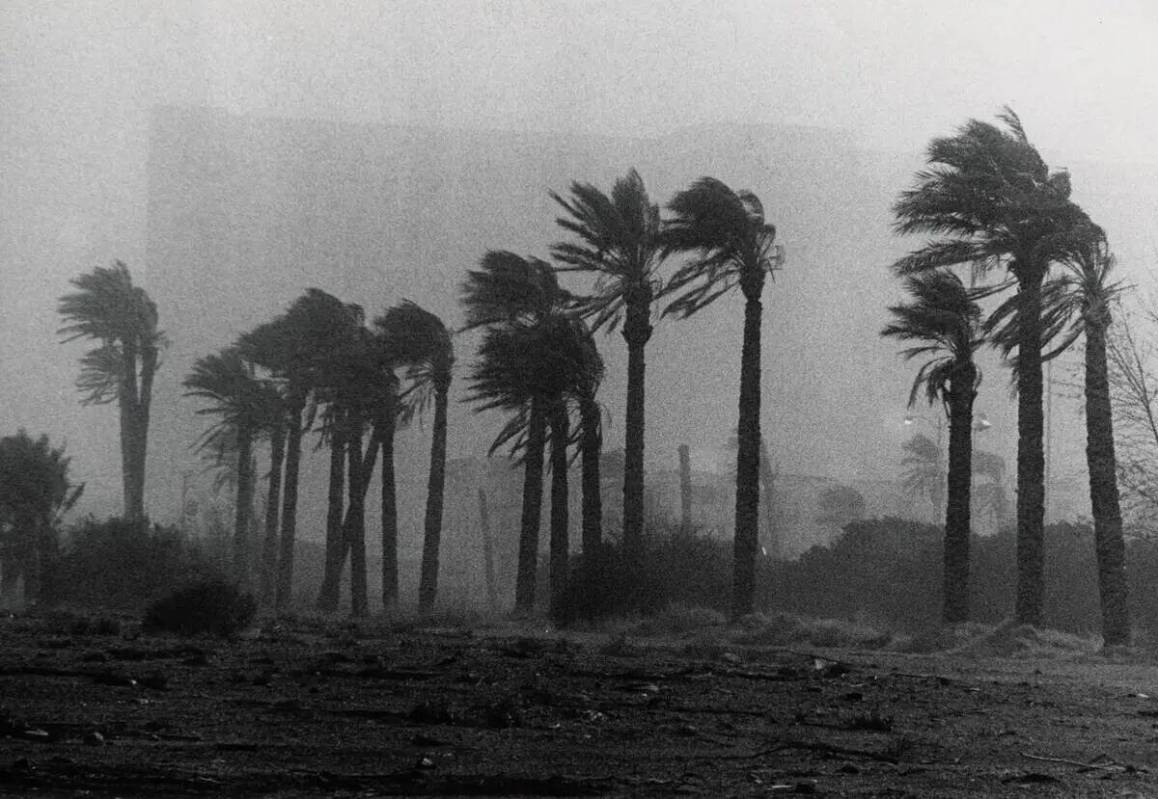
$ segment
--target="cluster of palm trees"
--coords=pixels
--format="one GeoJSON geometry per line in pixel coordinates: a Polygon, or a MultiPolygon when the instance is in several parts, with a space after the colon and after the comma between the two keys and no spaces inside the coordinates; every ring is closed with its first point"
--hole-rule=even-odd
{"type": "Polygon", "coordinates": [[[312,288],[293,302],[285,313],[241,335],[231,347],[198,360],[184,380],[186,394],[208,402],[199,412],[217,417],[199,443],[236,463],[236,509],[233,564],[240,584],[258,587],[261,598],[281,609],[292,599],[299,471],[305,433],[316,427],[330,454],[324,576],[317,603],[321,610],[335,610],[339,604],[341,576],[349,560],[352,613],[369,614],[365,529],[366,499],[376,462],[381,458],[383,606],[390,607],[398,602],[397,527],[394,462],[394,431],[433,403],[434,409],[433,439],[419,604],[426,609],[436,597],[446,452],[446,413],[454,359],[450,332],[439,318],[411,302],[398,303],[367,325],[362,308],[312,288]],[[251,528],[256,469],[251,462],[256,441],[267,439],[270,462],[264,533],[259,553],[251,528]]]}
{"type": "MultiPolygon", "coordinates": [[[[644,348],[652,332],[654,299],[668,298],[664,313],[688,317],[738,285],[746,300],[740,407],[734,614],[752,611],[759,514],[760,299],[766,277],[781,259],[758,198],[705,177],[674,197],[666,220],[633,170],[606,193],[589,184],[574,182],[568,196],[552,194],[564,212],[556,221],[571,237],[551,247],[555,263],[500,250],[488,251],[461,283],[466,330],[482,331],[477,356],[469,369],[467,399],[478,411],[499,410],[510,416],[494,440],[490,454],[508,446],[523,461],[524,485],[515,600],[516,612],[530,612],[535,601],[544,472],[551,473],[549,568],[551,616],[560,618],[569,574],[568,481],[572,453],[580,459],[582,475],[582,552],[593,561],[603,546],[600,464],[603,413],[596,396],[605,372],[593,333],[622,326],[629,357],[623,505],[623,546],[628,562],[641,569],[643,514],[644,348]],[[573,271],[596,276],[588,294],[563,289],[559,274],[573,271]],[[659,266],[677,253],[686,256],[681,267],[665,280],[659,266]]],[[[446,452],[446,413],[454,359],[451,333],[435,316],[406,301],[366,326],[361,308],[311,288],[281,316],[245,334],[223,352],[201,358],[185,381],[187,393],[209,403],[199,411],[217,418],[200,443],[237,461],[234,551],[238,579],[248,584],[257,570],[262,595],[280,606],[288,602],[292,576],[297,482],[304,432],[316,425],[331,452],[325,574],[317,606],[328,611],[338,607],[340,576],[349,558],[353,613],[367,614],[364,516],[369,478],[381,455],[383,604],[389,608],[398,600],[397,525],[393,455],[394,430],[429,404],[434,406],[433,441],[418,605],[429,611],[436,597],[446,452]],[[270,474],[265,533],[259,557],[249,532],[256,469],[249,462],[257,439],[269,439],[270,474]]]]}
{"type": "MultiPolygon", "coordinates": [[[[628,350],[623,482],[622,546],[630,567],[642,569],[646,349],[657,315],[689,317],[738,286],[745,300],[738,423],[732,616],[752,612],[759,519],[762,289],[783,258],[758,197],[705,176],[673,196],[664,216],[633,169],[607,192],[576,181],[565,196],[552,192],[566,238],[549,248],[554,263],[499,250],[487,252],[461,283],[467,329],[481,330],[481,341],[467,378],[475,408],[509,414],[490,451],[508,447],[523,460],[524,484],[515,607],[528,612],[534,603],[544,471],[551,471],[550,577],[552,615],[559,615],[568,576],[568,467],[573,451],[582,463],[582,552],[594,556],[603,546],[599,469],[603,415],[596,396],[605,372],[593,334],[620,329],[628,350]],[[565,290],[559,276],[572,272],[593,277],[585,292],[565,290]],[[679,266],[665,275],[664,264],[678,255],[679,266]]],[[[1019,401],[1017,485],[1018,564],[1017,621],[1042,623],[1044,490],[1042,363],[1084,337],[1089,472],[1107,645],[1128,642],[1123,546],[1106,365],[1106,334],[1116,287],[1108,281],[1113,261],[1103,232],[1071,198],[1068,174],[1050,171],[1012,111],[1005,110],[1002,126],[974,120],[928,147],[928,166],[894,204],[898,234],[931,234],[931,240],[893,265],[911,299],[890,309],[893,319],[882,334],[911,343],[904,355],[922,360],[910,397],[944,405],[949,429],[943,616],[948,623],[967,620],[973,404],[981,377],[973,356],[986,343],[1000,348],[1015,371],[1019,401]],[[980,303],[1011,288],[1017,290],[986,316],[980,303]],[[969,287],[951,269],[969,266],[969,287]],[[1007,279],[986,283],[983,278],[1003,271],[1007,279]]],[[[217,418],[199,444],[236,462],[235,561],[238,579],[279,608],[289,602],[292,583],[298,483],[304,434],[316,427],[330,452],[325,574],[317,604],[335,610],[344,563],[350,562],[353,613],[368,614],[365,513],[371,474],[381,460],[382,602],[388,608],[398,601],[398,535],[394,461],[395,431],[432,404],[434,417],[419,593],[419,609],[430,610],[437,595],[449,396],[455,358],[451,332],[438,317],[408,301],[394,306],[368,324],[362,308],[310,288],[280,316],[242,335],[227,349],[200,359],[183,382],[188,393],[209,403],[200,412],[217,418]],[[259,548],[250,531],[257,479],[254,451],[267,440],[270,465],[264,531],[259,548]]],[[[88,402],[119,400],[126,516],[143,519],[144,452],[153,379],[164,342],[152,303],[120,263],[75,278],[76,292],[60,299],[66,340],[86,336],[98,344],[83,357],[80,387],[88,402]]]]}
{"type": "Polygon", "coordinates": [[[930,403],[942,403],[948,419],[950,441],[945,537],[944,620],[957,623],[968,618],[972,406],[980,378],[973,356],[985,342],[999,347],[1014,370],[1018,396],[1017,533],[1017,622],[1040,626],[1043,619],[1044,452],[1042,363],[1084,337],[1087,453],[1106,646],[1129,642],[1123,539],[1116,475],[1106,356],[1106,333],[1116,287],[1108,281],[1113,262],[1104,233],[1070,197],[1070,179],[1065,171],[1051,172],[1027,137],[1018,117],[1008,108],[1000,117],[1003,126],[971,119],[955,136],[934,139],[928,149],[928,166],[894,205],[898,234],[932,234],[930,242],[894,263],[893,271],[904,278],[909,301],[889,308],[894,318],[881,334],[914,343],[903,352],[908,358],[926,358],[915,378],[910,404],[923,392],[930,403]],[[950,268],[963,265],[982,278],[1004,269],[1007,280],[967,287],[950,268]],[[978,302],[1011,288],[1017,289],[985,318],[978,302]]]}

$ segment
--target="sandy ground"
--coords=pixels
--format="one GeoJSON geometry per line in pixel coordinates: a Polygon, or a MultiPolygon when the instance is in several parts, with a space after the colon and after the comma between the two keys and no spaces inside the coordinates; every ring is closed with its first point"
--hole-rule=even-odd
{"type": "Polygon", "coordinates": [[[234,641],[139,636],[132,624],[102,625],[73,616],[0,618],[0,796],[739,796],[802,795],[865,797],[1053,796],[1158,797],[1158,664],[1139,652],[1104,656],[1087,647],[1022,631],[992,633],[946,653],[914,654],[878,650],[742,643],[720,629],[644,638],[604,633],[562,634],[506,623],[469,628],[302,621],[267,625],[234,641]]]}

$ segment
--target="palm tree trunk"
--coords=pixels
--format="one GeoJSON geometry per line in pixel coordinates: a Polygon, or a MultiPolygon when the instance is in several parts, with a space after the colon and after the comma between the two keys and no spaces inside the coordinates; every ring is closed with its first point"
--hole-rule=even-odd
{"type": "Polygon", "coordinates": [[[515,609],[517,613],[528,614],[534,610],[540,519],[543,487],[542,480],[546,426],[545,414],[539,401],[533,399],[529,415],[526,450],[524,456],[524,481],[522,503],[522,513],[518,557],[515,609]]]}
{"type": "Polygon", "coordinates": [[[480,526],[482,536],[484,563],[484,575],[489,609],[494,610],[498,607],[497,579],[496,581],[492,538],[486,491],[480,486],[477,493],[478,497],[480,526]]]}
{"type": "MultiPolygon", "coordinates": [[[[330,439],[330,459],[325,542],[325,560],[323,580],[316,608],[327,613],[336,611],[340,602],[340,587],[346,552],[343,524],[345,512],[346,468],[347,456],[352,447],[344,411],[335,408],[330,439]]],[[[350,478],[352,484],[353,478],[352,471],[350,478]]]]}
{"type": "Polygon", "coordinates": [[[628,295],[626,318],[622,334],[628,347],[628,375],[626,396],[623,510],[623,545],[628,562],[632,568],[639,569],[643,546],[644,507],[645,375],[645,346],[651,336],[650,313],[650,297],[640,300],[628,295]]]}
{"type": "Polygon", "coordinates": [[[283,502],[281,517],[282,528],[281,532],[279,565],[275,604],[278,611],[286,608],[292,599],[296,527],[296,518],[302,435],[302,415],[305,395],[296,389],[289,402],[283,502]]]}
{"type": "Polygon", "coordinates": [[[680,529],[682,534],[689,536],[692,532],[692,494],[690,450],[687,444],[680,444],[678,448],[681,507],[681,520],[680,529]]]}
{"type": "Polygon", "coordinates": [[[775,475],[773,471],[765,440],[762,435],[760,443],[759,462],[761,498],[761,513],[765,536],[768,543],[768,551],[772,559],[777,561],[781,556],[781,545],[778,539],[775,522],[775,475]]]}
{"type": "Polygon", "coordinates": [[[399,599],[397,551],[398,529],[394,456],[394,445],[396,422],[396,412],[392,400],[379,416],[377,423],[382,456],[382,467],[380,479],[380,498],[382,533],[382,602],[385,609],[390,610],[396,606],[399,599]]]}
{"type": "Polygon", "coordinates": [[[248,590],[252,584],[252,540],[250,524],[254,490],[253,459],[253,432],[251,426],[243,424],[237,427],[237,485],[235,501],[234,538],[234,573],[240,586],[248,590]]]}
{"type": "Polygon", "coordinates": [[[582,427],[581,445],[582,491],[582,546],[585,559],[595,558],[602,545],[602,503],[600,465],[601,449],[600,414],[598,405],[593,398],[582,398],[580,402],[580,420],[582,427]]]}
{"type": "MultiPolygon", "coordinates": [[[[360,431],[352,424],[347,443],[348,461],[348,514],[340,530],[340,543],[345,543],[342,547],[342,560],[344,560],[345,548],[349,548],[351,565],[351,614],[360,618],[369,614],[364,516],[365,488],[370,480],[363,461],[360,431]]],[[[369,450],[374,451],[373,441],[369,450]]]]}
{"type": "Polygon", "coordinates": [[[1108,312],[1097,318],[1087,313],[1085,360],[1085,388],[1087,436],[1087,458],[1102,610],[1103,641],[1105,646],[1128,646],[1130,642],[1130,621],[1128,603],[1128,587],[1125,572],[1125,549],[1116,472],[1111,399],[1109,390],[1106,347],[1106,327],[1109,322],[1108,312]]]}
{"type": "Polygon", "coordinates": [[[1044,601],[1044,514],[1043,385],[1041,339],[1041,288],[1045,268],[1026,265],[1019,275],[1020,308],[1018,354],[1018,462],[1017,489],[1017,589],[1015,618],[1018,623],[1039,626],[1043,623],[1044,601]]]}
{"type": "Polygon", "coordinates": [[[761,327],[762,307],[759,291],[752,292],[746,291],[745,314],[741,360],[734,544],[734,572],[731,616],[733,620],[753,612],[755,584],[755,563],[758,546],[759,500],[759,466],[761,387],[761,327]]]}
{"type": "Polygon", "coordinates": [[[567,447],[570,433],[567,409],[563,402],[556,402],[551,413],[551,510],[549,570],[550,590],[549,615],[553,622],[560,624],[564,620],[569,560],[569,513],[568,502],[569,496],[567,447]]]}
{"type": "Polygon", "coordinates": [[[134,416],[135,420],[134,483],[134,500],[136,513],[141,520],[145,518],[144,502],[145,492],[147,450],[150,419],[152,390],[159,358],[159,354],[155,346],[145,346],[142,350],[140,380],[134,416]]]}
{"type": "Polygon", "coordinates": [[[969,365],[960,367],[951,379],[949,387],[949,441],[947,495],[943,564],[943,620],[950,624],[969,621],[969,579],[970,557],[972,456],[972,408],[975,395],[975,368],[969,365]]]}
{"type": "Polygon", "coordinates": [[[120,420],[120,441],[122,468],[123,514],[129,522],[139,522],[143,517],[143,512],[136,490],[138,483],[136,476],[136,415],[136,350],[132,341],[126,340],[122,342],[122,360],[119,378],[118,405],[120,420]]]}
{"type": "Polygon", "coordinates": [[[266,506],[265,533],[263,543],[260,595],[262,604],[267,605],[273,601],[277,570],[278,550],[278,531],[279,527],[282,474],[285,456],[285,430],[279,423],[272,432],[270,450],[270,470],[266,506]]]}
{"type": "Polygon", "coordinates": [[[449,385],[439,385],[436,391],[430,467],[424,531],[424,540],[419,592],[419,611],[426,614],[432,609],[436,598],[439,567],[439,555],[444,497],[448,398],[449,385]]]}

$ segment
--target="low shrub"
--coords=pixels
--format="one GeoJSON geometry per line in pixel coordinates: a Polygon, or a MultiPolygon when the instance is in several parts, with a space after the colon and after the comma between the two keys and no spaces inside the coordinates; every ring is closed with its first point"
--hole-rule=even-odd
{"type": "Polygon", "coordinates": [[[217,578],[219,573],[200,549],[175,528],[131,522],[120,518],[112,518],[105,521],[85,520],[70,531],[60,555],[46,570],[42,599],[49,604],[122,609],[137,612],[175,586],[187,582],[217,578]]]}
{"type": "Polygon", "coordinates": [[[167,632],[185,636],[207,634],[225,638],[236,635],[251,624],[256,614],[257,602],[251,594],[242,592],[235,584],[221,579],[211,579],[193,583],[153,602],[146,610],[142,624],[143,631],[148,633],[167,632]]]}
{"type": "MultiPolygon", "coordinates": [[[[702,609],[714,621],[727,612],[731,594],[731,543],[696,533],[683,533],[676,528],[651,530],[640,563],[632,565],[619,544],[605,543],[598,553],[574,558],[560,622],[565,625],[627,615],[655,616],[675,606],[702,609]]],[[[682,621],[701,627],[707,617],[676,619],[682,613],[674,612],[670,621],[678,626],[682,621]]]]}

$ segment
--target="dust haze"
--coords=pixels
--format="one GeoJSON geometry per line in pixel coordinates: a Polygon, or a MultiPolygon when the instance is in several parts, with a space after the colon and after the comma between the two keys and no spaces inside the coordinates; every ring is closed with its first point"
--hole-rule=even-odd
{"type": "MultiPolygon", "coordinates": [[[[281,311],[307,287],[317,286],[374,314],[410,298],[458,326],[458,283],[488,248],[541,256],[561,237],[549,195],[579,180],[607,188],[634,166],[658,203],[703,174],[758,193],[786,251],[785,265],[765,294],[762,426],[778,473],[855,484],[887,484],[898,475],[911,370],[877,334],[901,289],[885,267],[918,244],[892,235],[890,205],[920,166],[928,139],[1011,105],[1050,165],[1071,170],[1077,200],[1105,227],[1127,280],[1148,287],[1158,198],[1158,172],[1148,134],[1158,122],[1158,91],[1149,80],[1158,14],[1140,2],[1099,11],[1098,4],[984,4],[964,19],[950,3],[582,3],[576,2],[350,3],[339,14],[300,3],[14,3],[0,13],[0,268],[3,278],[0,411],[5,434],[22,427],[67,443],[75,479],[89,484],[80,513],[115,513],[120,486],[114,409],[81,406],[74,385],[80,346],[58,344],[56,301],[78,273],[123,259],[155,300],[171,345],[159,373],[149,460],[148,511],[157,522],[177,522],[188,496],[209,490],[201,464],[188,448],[201,429],[179,387],[192,362],[281,311]]],[[[648,348],[648,473],[675,472],[679,444],[690,445],[695,471],[726,475],[736,411],[742,302],[735,296],[689,321],[661,320],[648,348]]],[[[1088,516],[1079,405],[1059,388],[1051,406],[1052,516],[1088,516]]],[[[993,422],[980,446],[1014,462],[1017,423],[1006,370],[990,356],[976,407],[993,422]]],[[[398,437],[404,545],[417,548],[429,431],[418,425],[398,437]]],[[[503,421],[455,402],[450,416],[450,459],[481,458],[503,421]]],[[[620,337],[599,338],[609,371],[600,395],[608,410],[607,449],[621,447],[626,358],[620,337]]],[[[325,483],[318,454],[303,485],[303,538],[320,541],[325,483]]],[[[456,399],[476,341],[459,337],[456,399]]]]}

